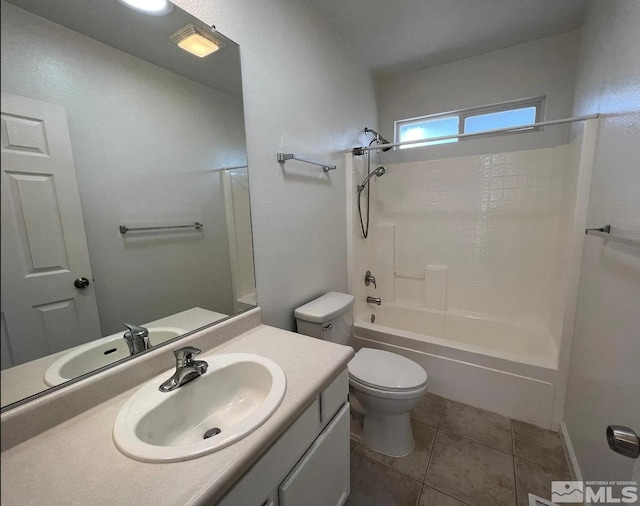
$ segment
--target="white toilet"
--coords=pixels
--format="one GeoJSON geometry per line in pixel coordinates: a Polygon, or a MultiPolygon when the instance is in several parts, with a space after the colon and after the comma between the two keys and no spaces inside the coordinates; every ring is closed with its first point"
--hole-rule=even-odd
{"type": "MultiPolygon", "coordinates": [[[[381,453],[396,457],[408,455],[415,446],[410,420],[409,412],[416,406],[426,391],[428,376],[424,369],[413,361],[397,354],[370,348],[361,348],[349,363],[350,402],[352,410],[363,419],[361,440],[364,444],[381,453]]],[[[342,293],[331,292],[296,309],[295,314],[298,333],[345,345],[351,345],[354,296],[342,293]]]]}

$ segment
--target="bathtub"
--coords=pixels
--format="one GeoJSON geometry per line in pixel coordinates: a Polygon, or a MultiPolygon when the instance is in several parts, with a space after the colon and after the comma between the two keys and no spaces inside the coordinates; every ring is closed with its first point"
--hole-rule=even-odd
{"type": "Polygon", "coordinates": [[[383,349],[404,355],[422,365],[429,375],[428,390],[444,397],[548,428],[553,427],[552,418],[555,391],[558,378],[558,354],[554,340],[548,329],[541,325],[523,323],[452,311],[443,312],[391,303],[375,306],[358,300],[354,313],[354,344],[356,348],[367,347],[383,349]]]}

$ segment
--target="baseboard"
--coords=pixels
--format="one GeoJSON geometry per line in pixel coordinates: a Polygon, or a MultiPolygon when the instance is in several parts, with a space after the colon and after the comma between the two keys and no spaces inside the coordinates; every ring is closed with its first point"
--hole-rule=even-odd
{"type": "Polygon", "coordinates": [[[565,422],[563,420],[560,424],[560,431],[561,437],[563,444],[564,451],[571,468],[571,474],[573,479],[579,481],[583,481],[582,475],[580,469],[565,422]]]}

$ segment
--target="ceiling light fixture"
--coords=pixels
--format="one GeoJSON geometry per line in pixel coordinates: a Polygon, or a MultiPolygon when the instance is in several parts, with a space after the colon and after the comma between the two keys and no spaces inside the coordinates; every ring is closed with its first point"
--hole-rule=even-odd
{"type": "Polygon", "coordinates": [[[119,2],[136,11],[146,14],[157,16],[168,14],[173,8],[173,4],[167,0],[118,0],[119,2]]]}
{"type": "Polygon", "coordinates": [[[223,42],[212,35],[192,24],[188,24],[170,36],[170,39],[176,43],[181,48],[201,58],[213,53],[226,46],[223,42]]]}

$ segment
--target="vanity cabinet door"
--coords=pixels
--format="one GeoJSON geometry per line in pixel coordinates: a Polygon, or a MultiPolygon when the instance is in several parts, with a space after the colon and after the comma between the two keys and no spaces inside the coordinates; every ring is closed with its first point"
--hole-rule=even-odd
{"type": "Polygon", "coordinates": [[[346,368],[333,382],[320,393],[320,419],[323,427],[327,425],[341,408],[348,400],[349,383],[348,382],[348,371],[346,368]]]}
{"type": "Polygon", "coordinates": [[[306,453],[308,449],[321,432],[319,399],[317,398],[271,447],[215,506],[269,506],[270,500],[277,506],[278,486],[296,464],[306,453]]]}
{"type": "Polygon", "coordinates": [[[279,506],[338,506],[344,504],[349,494],[350,488],[349,404],[344,404],[338,413],[316,440],[281,485],[279,491],[279,506]]]}

